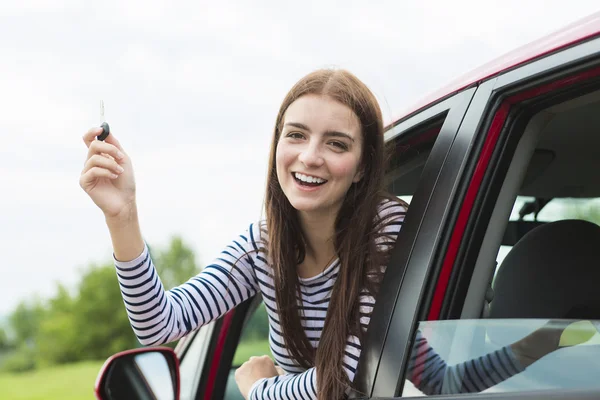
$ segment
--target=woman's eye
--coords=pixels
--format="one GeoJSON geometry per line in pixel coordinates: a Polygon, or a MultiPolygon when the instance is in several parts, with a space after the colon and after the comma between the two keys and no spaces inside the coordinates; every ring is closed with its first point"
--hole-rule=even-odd
{"type": "Polygon", "coordinates": [[[303,135],[301,133],[297,132],[291,132],[287,134],[286,137],[296,139],[302,139],[303,137],[303,135]]]}
{"type": "Polygon", "coordinates": [[[334,141],[329,143],[335,147],[340,148],[338,149],[346,151],[348,150],[348,146],[345,143],[337,141],[334,141]]]}

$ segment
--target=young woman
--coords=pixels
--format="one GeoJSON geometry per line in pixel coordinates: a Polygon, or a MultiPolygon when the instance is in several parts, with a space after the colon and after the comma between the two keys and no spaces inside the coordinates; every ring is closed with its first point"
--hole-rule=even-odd
{"type": "MultiPolygon", "coordinates": [[[[260,293],[267,307],[270,323],[270,345],[274,358],[283,370],[281,376],[269,357],[254,357],[237,370],[236,380],[243,395],[251,399],[339,399],[350,393],[361,349],[361,339],[366,331],[380,281],[406,212],[407,205],[383,191],[384,159],[383,125],[380,109],[374,96],[362,82],[345,70],[318,70],[301,79],[286,96],[277,116],[271,148],[265,206],[266,220],[252,224],[197,276],[168,292],[164,290],[142,238],[136,208],[135,182],[131,161],[115,137],[110,134],[105,141],[95,140],[102,130],[94,127],[83,136],[89,149],[87,161],[80,178],[80,185],[103,212],[112,239],[116,269],[126,309],[135,334],[143,345],[157,345],[175,340],[217,318],[255,294],[260,293]]],[[[480,391],[521,371],[531,362],[556,348],[553,337],[548,346],[536,347],[534,355],[522,341],[476,360],[450,367],[430,348],[424,338],[418,333],[408,377],[425,393],[480,391]]]]}

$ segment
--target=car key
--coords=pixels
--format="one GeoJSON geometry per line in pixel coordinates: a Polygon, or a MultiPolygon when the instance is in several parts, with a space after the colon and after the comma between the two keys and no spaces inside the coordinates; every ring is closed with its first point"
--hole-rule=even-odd
{"type": "Polygon", "coordinates": [[[98,140],[103,141],[107,138],[110,133],[110,128],[108,124],[105,119],[104,110],[104,103],[101,99],[100,106],[100,113],[101,123],[102,133],[98,136],[97,137],[98,140]]]}

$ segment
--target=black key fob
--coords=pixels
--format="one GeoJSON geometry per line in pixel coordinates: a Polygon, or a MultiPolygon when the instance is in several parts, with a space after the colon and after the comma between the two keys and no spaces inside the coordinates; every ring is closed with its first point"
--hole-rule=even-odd
{"type": "Polygon", "coordinates": [[[109,123],[104,122],[101,124],[102,132],[99,136],[98,134],[97,138],[98,140],[103,141],[107,138],[110,133],[110,128],[108,124],[109,123]]]}

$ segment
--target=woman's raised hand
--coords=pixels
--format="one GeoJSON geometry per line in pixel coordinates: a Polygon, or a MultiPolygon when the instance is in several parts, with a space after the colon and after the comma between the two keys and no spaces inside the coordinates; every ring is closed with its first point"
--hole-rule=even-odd
{"type": "Polygon", "coordinates": [[[95,138],[102,132],[102,128],[93,128],[84,134],[83,139],[88,149],[87,157],[80,178],[80,186],[103,212],[107,218],[126,217],[130,211],[135,210],[135,180],[131,161],[112,132],[108,136],[103,142],[95,138]]]}

